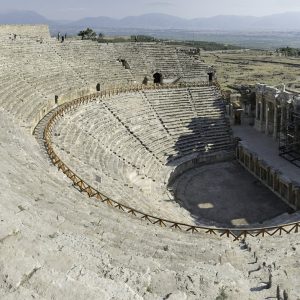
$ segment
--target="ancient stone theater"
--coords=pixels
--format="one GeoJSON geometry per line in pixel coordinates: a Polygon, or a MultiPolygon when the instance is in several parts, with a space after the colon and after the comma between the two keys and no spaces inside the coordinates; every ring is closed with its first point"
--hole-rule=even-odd
{"type": "Polygon", "coordinates": [[[179,299],[300,299],[300,242],[298,232],[300,225],[300,97],[283,86],[274,87],[257,83],[252,102],[243,102],[238,125],[234,125],[231,105],[220,88],[214,68],[205,64],[196,49],[163,42],[143,43],[139,42],[107,43],[71,38],[61,42],[51,37],[47,26],[4,26],[0,27],[0,154],[1,178],[0,201],[0,299],[119,299],[130,300],[179,299]]]}

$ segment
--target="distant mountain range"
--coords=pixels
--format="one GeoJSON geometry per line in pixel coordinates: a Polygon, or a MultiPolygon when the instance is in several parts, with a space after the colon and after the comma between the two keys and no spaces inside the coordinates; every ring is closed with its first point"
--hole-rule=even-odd
{"type": "Polygon", "coordinates": [[[85,18],[69,24],[70,25],[91,26],[100,27],[123,28],[161,29],[166,30],[166,29],[205,30],[287,30],[300,30],[300,12],[291,12],[261,17],[226,15],[222,15],[206,18],[186,19],[164,14],[149,14],[138,16],[132,16],[121,19],[116,19],[105,17],[85,18]]]}
{"type": "Polygon", "coordinates": [[[50,20],[35,12],[31,11],[12,11],[0,13],[0,23],[5,24],[38,24],[42,23],[47,24],[56,28],[60,26],[66,26],[70,28],[84,28],[88,26],[97,29],[105,28],[124,29],[132,28],[139,29],[158,29],[165,30],[172,29],[195,30],[211,30],[234,31],[250,31],[273,30],[282,31],[291,30],[300,31],[300,12],[290,12],[260,17],[227,15],[220,15],[212,17],[191,19],[186,19],[164,14],[147,14],[139,16],[131,16],[120,19],[116,19],[102,16],[98,17],[89,17],[75,21],[58,21],[50,20]]]}
{"type": "Polygon", "coordinates": [[[3,24],[48,24],[52,23],[52,22],[46,19],[46,18],[39,14],[35,12],[31,11],[15,10],[16,11],[0,12],[0,23],[3,24]]]}

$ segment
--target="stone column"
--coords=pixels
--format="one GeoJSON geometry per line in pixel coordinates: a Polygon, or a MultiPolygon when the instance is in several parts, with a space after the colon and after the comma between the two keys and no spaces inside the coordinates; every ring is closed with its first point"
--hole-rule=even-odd
{"type": "Polygon", "coordinates": [[[276,186],[277,176],[276,169],[273,174],[273,187],[272,187],[275,192],[276,192],[276,186]]]}
{"type": "Polygon", "coordinates": [[[274,115],[273,133],[273,137],[276,141],[278,135],[277,128],[277,115],[278,111],[276,101],[274,105],[274,111],[273,109],[274,115]]]}
{"type": "Polygon", "coordinates": [[[256,98],[256,114],[255,119],[258,120],[259,120],[258,114],[259,110],[259,107],[257,107],[261,104],[258,102],[257,96],[256,98]]]}
{"type": "Polygon", "coordinates": [[[300,189],[298,189],[296,193],[296,204],[295,202],[296,209],[300,209],[300,189]]]}
{"type": "Polygon", "coordinates": [[[290,107],[288,104],[286,107],[286,118],[285,116],[286,120],[286,124],[288,124],[290,117],[290,107]]]}
{"type": "Polygon", "coordinates": [[[280,125],[280,129],[284,128],[283,127],[284,122],[285,118],[284,112],[285,108],[286,107],[281,105],[281,116],[280,125]]]}
{"type": "Polygon", "coordinates": [[[255,122],[259,125],[257,125],[257,129],[261,132],[263,132],[263,101],[261,100],[260,99],[258,105],[259,103],[260,114],[260,118],[255,122]]]}
{"type": "Polygon", "coordinates": [[[269,132],[268,128],[269,116],[269,108],[268,101],[265,101],[265,134],[269,135],[268,134],[269,132]]]}
{"type": "Polygon", "coordinates": [[[293,194],[293,187],[292,183],[288,183],[288,184],[287,199],[290,204],[292,202],[293,194]]]}
{"type": "Polygon", "coordinates": [[[256,91],[256,109],[255,126],[256,130],[261,131],[262,129],[262,121],[261,123],[262,117],[261,103],[262,99],[262,92],[260,91],[256,91]],[[259,112],[260,110],[260,114],[259,112]]]}

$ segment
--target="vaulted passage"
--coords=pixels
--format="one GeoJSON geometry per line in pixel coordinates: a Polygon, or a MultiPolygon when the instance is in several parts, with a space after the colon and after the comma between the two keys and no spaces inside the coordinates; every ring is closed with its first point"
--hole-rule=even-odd
{"type": "Polygon", "coordinates": [[[161,84],[162,82],[162,75],[160,73],[156,73],[153,75],[154,81],[154,83],[157,84],[161,84]]]}

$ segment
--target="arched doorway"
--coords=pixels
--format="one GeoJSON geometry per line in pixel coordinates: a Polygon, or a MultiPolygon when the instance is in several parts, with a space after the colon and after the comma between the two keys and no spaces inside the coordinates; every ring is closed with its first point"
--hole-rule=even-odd
{"type": "Polygon", "coordinates": [[[213,75],[215,75],[211,72],[208,73],[209,79],[208,77],[209,82],[212,82],[213,80],[213,75]]]}
{"type": "Polygon", "coordinates": [[[101,86],[99,82],[96,86],[96,91],[98,91],[99,92],[101,88],[101,86]]]}
{"type": "Polygon", "coordinates": [[[154,84],[161,84],[162,82],[162,75],[161,74],[157,72],[157,74],[156,72],[153,76],[154,80],[154,84]]]}

